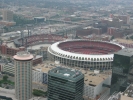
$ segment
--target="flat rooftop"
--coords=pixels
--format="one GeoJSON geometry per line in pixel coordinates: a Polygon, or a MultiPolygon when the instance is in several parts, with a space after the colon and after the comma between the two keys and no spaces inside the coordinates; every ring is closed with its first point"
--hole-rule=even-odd
{"type": "Polygon", "coordinates": [[[85,77],[84,76],[79,70],[69,68],[61,67],[57,67],[55,68],[54,68],[48,72],[49,75],[60,78],[71,81],[76,82],[81,79],[85,77]]]}
{"type": "Polygon", "coordinates": [[[133,98],[121,95],[121,99],[119,100],[133,100],[133,98]]]}
{"type": "Polygon", "coordinates": [[[127,44],[132,44],[133,42],[133,40],[130,40],[117,38],[113,40],[117,41],[115,42],[127,44]]]}
{"type": "Polygon", "coordinates": [[[110,71],[108,71],[104,73],[100,73],[96,74],[96,73],[89,71],[83,70],[81,71],[84,75],[84,83],[87,85],[96,86],[102,82],[103,82],[103,80],[107,79],[109,76],[110,75],[113,73],[110,71]]]}
{"type": "Polygon", "coordinates": [[[36,45],[30,46],[26,49],[38,50],[42,48],[40,47],[42,47],[46,48],[50,46],[52,44],[42,44],[44,43],[36,45]]]}
{"type": "MultiPolygon", "coordinates": [[[[82,68],[75,67],[74,69],[75,69],[79,71],[83,74],[84,74],[84,82],[86,85],[90,84],[94,86],[95,86],[99,84],[105,79],[109,77],[109,75],[113,74],[112,73],[112,72],[113,71],[109,70],[105,72],[100,73],[102,72],[98,73],[100,74],[95,74],[93,71],[81,69],[82,68]]],[[[47,73],[54,68],[57,68],[54,66],[58,66],[53,62],[50,61],[46,61],[42,64],[38,64],[37,66],[33,67],[33,70],[36,70],[40,72],[47,73]]],[[[61,75],[62,74],[68,73],[66,75],[70,73],[70,77],[71,76],[75,74],[74,70],[72,72],[69,70],[73,70],[71,69],[68,70],[71,72],[60,71],[61,75]]],[[[68,67],[64,66],[66,67],[64,68],[70,68],[68,67]]],[[[58,65],[61,66],[63,65],[58,65]]]]}
{"type": "Polygon", "coordinates": [[[125,48],[121,50],[118,50],[120,51],[113,53],[116,54],[125,56],[129,56],[129,57],[133,56],[133,49],[131,48],[125,48]]]}
{"type": "Polygon", "coordinates": [[[50,61],[45,61],[41,64],[39,64],[33,67],[32,66],[33,70],[36,70],[40,72],[47,73],[49,73],[47,72],[53,68],[55,68],[55,66],[57,66],[54,62],[50,61]]]}
{"type": "Polygon", "coordinates": [[[40,71],[38,72],[49,73],[47,72],[53,68],[56,68],[52,66],[47,66],[46,64],[46,67],[43,63],[42,65],[38,65],[34,67],[33,66],[33,70],[40,71]]]}

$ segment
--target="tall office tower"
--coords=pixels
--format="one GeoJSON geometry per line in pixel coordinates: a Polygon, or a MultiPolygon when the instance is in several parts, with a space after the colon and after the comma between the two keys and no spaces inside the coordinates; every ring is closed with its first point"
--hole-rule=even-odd
{"type": "Polygon", "coordinates": [[[3,21],[8,21],[12,22],[13,20],[13,12],[9,10],[3,10],[3,21]]]}
{"type": "Polygon", "coordinates": [[[116,91],[123,91],[121,92],[125,91],[126,87],[131,83],[133,82],[133,49],[132,49],[127,48],[123,49],[119,51],[114,54],[114,58],[112,70],[112,85],[115,86],[115,89],[112,90],[115,90],[116,88],[116,91]]]}
{"type": "Polygon", "coordinates": [[[72,69],[63,68],[59,67],[57,67],[53,69],[48,72],[48,100],[83,100],[83,96],[84,80],[84,75],[79,71],[72,69]]]}
{"type": "Polygon", "coordinates": [[[32,64],[33,54],[32,56],[29,52],[23,51],[19,52],[12,58],[14,58],[15,72],[15,94],[17,99],[20,100],[29,100],[32,96],[32,64]]]}

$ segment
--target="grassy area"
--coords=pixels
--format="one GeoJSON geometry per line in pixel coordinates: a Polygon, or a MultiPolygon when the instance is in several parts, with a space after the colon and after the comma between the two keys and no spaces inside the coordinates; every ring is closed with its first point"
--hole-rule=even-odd
{"type": "Polygon", "coordinates": [[[0,85],[3,84],[15,85],[14,84],[14,82],[12,82],[9,80],[0,80],[0,85]]]}
{"type": "Polygon", "coordinates": [[[33,89],[33,95],[38,96],[47,96],[47,92],[41,91],[42,90],[33,89]]]}
{"type": "Polygon", "coordinates": [[[5,75],[5,77],[4,75],[2,80],[0,80],[0,85],[1,87],[3,83],[4,84],[14,85],[14,82],[13,82],[9,80],[8,81],[8,76],[5,75]]]}

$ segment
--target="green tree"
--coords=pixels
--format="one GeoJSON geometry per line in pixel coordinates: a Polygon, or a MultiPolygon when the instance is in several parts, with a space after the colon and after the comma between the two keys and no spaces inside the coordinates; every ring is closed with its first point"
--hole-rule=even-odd
{"type": "Polygon", "coordinates": [[[41,91],[42,90],[33,89],[33,95],[38,96],[47,96],[47,92],[41,91]]]}
{"type": "Polygon", "coordinates": [[[111,39],[112,41],[114,38],[114,36],[112,36],[111,39]]]}
{"type": "Polygon", "coordinates": [[[8,27],[4,26],[3,28],[7,33],[8,31],[8,27]]]}
{"type": "Polygon", "coordinates": [[[6,59],[9,61],[11,61],[11,59],[9,58],[6,59]]]}
{"type": "Polygon", "coordinates": [[[3,80],[7,81],[8,77],[9,76],[4,75],[6,76],[3,76],[3,80]]]}

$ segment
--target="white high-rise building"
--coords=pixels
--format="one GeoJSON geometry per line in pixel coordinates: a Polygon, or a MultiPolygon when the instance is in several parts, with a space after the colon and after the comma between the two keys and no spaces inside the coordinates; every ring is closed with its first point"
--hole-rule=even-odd
{"type": "Polygon", "coordinates": [[[17,99],[20,100],[30,100],[28,99],[32,98],[32,64],[33,54],[32,56],[29,52],[23,51],[19,52],[12,58],[14,58],[15,72],[15,94],[17,99]]]}

